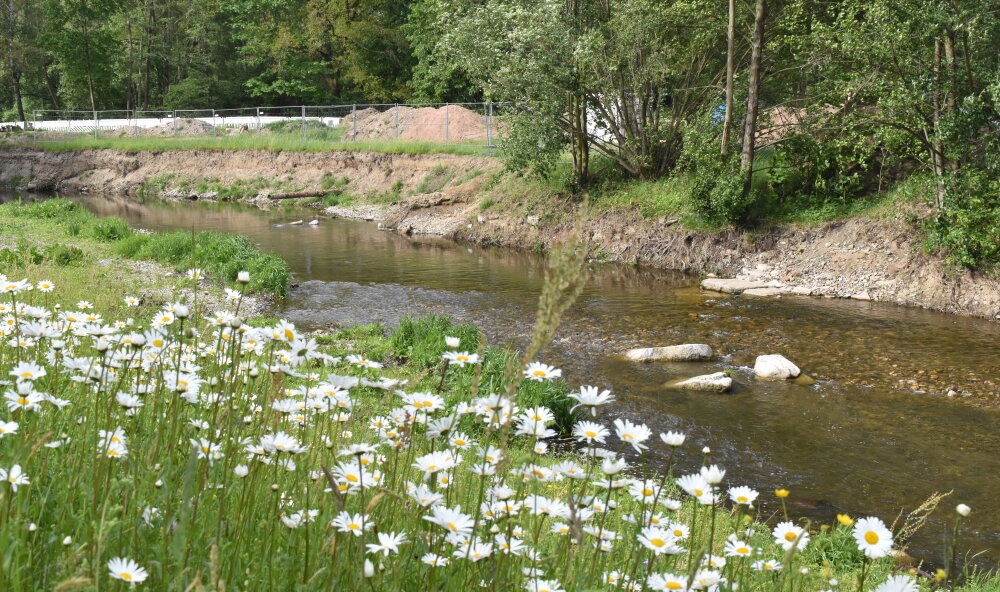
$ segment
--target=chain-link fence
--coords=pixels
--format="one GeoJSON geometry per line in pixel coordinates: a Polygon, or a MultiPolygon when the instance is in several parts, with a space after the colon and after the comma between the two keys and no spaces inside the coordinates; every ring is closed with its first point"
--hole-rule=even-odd
{"type": "Polygon", "coordinates": [[[28,122],[0,122],[0,131],[10,138],[24,138],[36,141],[62,141],[82,136],[98,138],[123,138],[154,137],[173,138],[246,136],[279,138],[286,142],[296,138],[304,143],[369,142],[417,142],[479,146],[491,151],[504,128],[501,112],[512,107],[506,103],[430,103],[426,104],[364,104],[316,106],[258,107],[231,109],[189,109],[165,111],[35,111],[28,122]]]}

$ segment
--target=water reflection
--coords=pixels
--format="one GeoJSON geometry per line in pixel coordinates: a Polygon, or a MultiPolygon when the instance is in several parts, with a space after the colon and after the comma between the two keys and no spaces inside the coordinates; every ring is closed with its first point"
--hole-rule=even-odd
{"type": "MultiPolygon", "coordinates": [[[[991,389],[1000,375],[999,330],[995,323],[873,303],[802,298],[764,299],[718,297],[699,291],[693,279],[673,273],[610,265],[593,267],[586,291],[569,313],[545,359],[563,366],[574,384],[592,383],[614,388],[623,410],[658,428],[689,431],[692,452],[709,445],[714,459],[726,465],[733,483],[746,483],[767,490],[780,486],[790,489],[799,513],[830,522],[837,511],[877,514],[890,522],[900,511],[912,509],[933,492],[955,490],[939,517],[950,519],[950,508],[961,501],[975,508],[967,530],[995,561],[1000,555],[1000,502],[993,493],[1000,471],[998,411],[961,405],[935,394],[910,394],[903,389],[940,393],[952,385],[960,389],[991,389]],[[751,364],[759,353],[783,353],[823,382],[814,386],[754,382],[743,369],[736,394],[722,396],[668,391],[660,387],[667,380],[751,364]],[[627,364],[609,354],[634,345],[707,342],[725,357],[711,364],[627,364]]],[[[130,200],[90,196],[80,201],[97,214],[119,216],[138,226],[153,229],[212,229],[243,234],[289,261],[298,283],[280,314],[309,328],[351,322],[396,322],[401,314],[439,313],[480,324],[496,343],[522,343],[531,325],[542,276],[539,258],[531,254],[469,247],[434,238],[409,238],[376,230],[375,225],[331,219],[315,227],[286,225],[304,214],[293,211],[262,212],[225,204],[169,203],[138,204],[130,200]]],[[[918,555],[938,558],[945,525],[938,517],[913,541],[918,555]]],[[[681,464],[689,470],[700,464],[701,454],[693,454],[681,464]]]]}

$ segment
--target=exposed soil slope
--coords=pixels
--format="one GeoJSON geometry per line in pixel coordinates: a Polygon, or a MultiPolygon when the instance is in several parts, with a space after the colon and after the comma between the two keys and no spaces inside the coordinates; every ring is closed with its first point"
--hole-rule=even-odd
{"type": "MultiPolygon", "coordinates": [[[[489,158],[451,155],[402,155],[351,152],[299,153],[185,151],[125,153],[110,150],[51,152],[21,148],[0,149],[0,186],[21,179],[22,188],[34,191],[100,191],[130,194],[156,176],[173,175],[187,179],[215,179],[234,182],[260,176],[284,180],[288,189],[318,187],[324,178],[347,179],[352,196],[372,196],[390,191],[406,197],[393,206],[361,202],[327,209],[329,215],[375,220],[401,232],[438,234],[479,243],[532,249],[547,248],[569,236],[575,205],[550,196],[546,216],[526,215],[530,208],[505,206],[479,210],[479,191],[500,164],[489,158]],[[429,192],[418,193],[441,170],[449,171],[449,181],[429,192]]],[[[869,299],[990,318],[1000,318],[1000,282],[988,276],[948,268],[941,259],[922,253],[919,234],[908,220],[921,211],[880,218],[859,218],[806,227],[792,226],[759,231],[690,231],[670,220],[647,220],[634,211],[605,212],[584,222],[584,233],[596,258],[616,261],[775,282],[818,296],[869,299]]],[[[174,190],[167,194],[186,198],[191,191],[174,190]]],[[[263,194],[256,202],[268,204],[263,194]]]]}

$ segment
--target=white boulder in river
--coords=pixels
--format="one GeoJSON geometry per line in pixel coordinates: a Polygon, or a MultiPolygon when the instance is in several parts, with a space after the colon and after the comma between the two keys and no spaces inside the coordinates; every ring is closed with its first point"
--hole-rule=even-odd
{"type": "Polygon", "coordinates": [[[625,358],[632,361],[702,361],[712,359],[713,351],[710,346],[703,344],[682,344],[684,345],[630,349],[623,354],[625,358]]]}
{"type": "Polygon", "coordinates": [[[778,354],[757,356],[754,368],[754,375],[760,379],[778,381],[798,377],[801,372],[797,366],[783,356],[778,354]]]}
{"type": "Polygon", "coordinates": [[[697,376],[687,379],[668,382],[665,386],[669,388],[687,390],[722,393],[729,390],[732,385],[732,378],[725,374],[725,372],[718,372],[712,374],[697,376]]]}

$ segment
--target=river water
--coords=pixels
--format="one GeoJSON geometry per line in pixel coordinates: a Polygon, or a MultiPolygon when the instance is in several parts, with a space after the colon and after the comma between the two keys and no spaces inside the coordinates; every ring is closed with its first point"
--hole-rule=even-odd
{"type": "MultiPolygon", "coordinates": [[[[912,510],[932,493],[955,490],[912,543],[911,554],[938,564],[953,506],[961,501],[974,509],[965,529],[973,549],[986,551],[981,560],[994,565],[1000,555],[1000,412],[949,399],[940,392],[948,387],[994,389],[1000,378],[1000,324],[878,303],[793,297],[777,299],[736,298],[700,292],[693,276],[615,265],[593,265],[585,292],[566,316],[553,345],[543,353],[543,361],[561,366],[570,385],[593,384],[614,389],[618,413],[646,422],[656,431],[681,430],[690,435],[680,470],[693,470],[702,463],[701,447],[711,447],[711,459],[727,467],[727,483],[757,486],[771,500],[774,487],[790,489],[791,509],[799,515],[830,523],[837,512],[878,515],[889,523],[901,512],[912,510]],[[711,344],[722,357],[713,363],[626,363],[612,354],[630,347],[702,342],[711,344]],[[749,369],[756,354],[783,353],[820,382],[812,386],[754,382],[749,369]],[[660,386],[668,380],[727,369],[737,372],[737,388],[729,395],[669,391],[660,386]]],[[[98,216],[116,215],[139,227],[155,230],[214,230],[241,233],[289,261],[297,283],[277,313],[305,328],[372,322],[395,323],[401,315],[444,314],[482,326],[495,345],[522,345],[533,321],[545,261],[530,253],[478,248],[433,238],[409,238],[380,230],[372,223],[324,219],[317,227],[286,225],[311,214],[286,210],[267,212],[227,204],[138,202],[129,199],[89,196],[77,199],[98,216]]]]}

